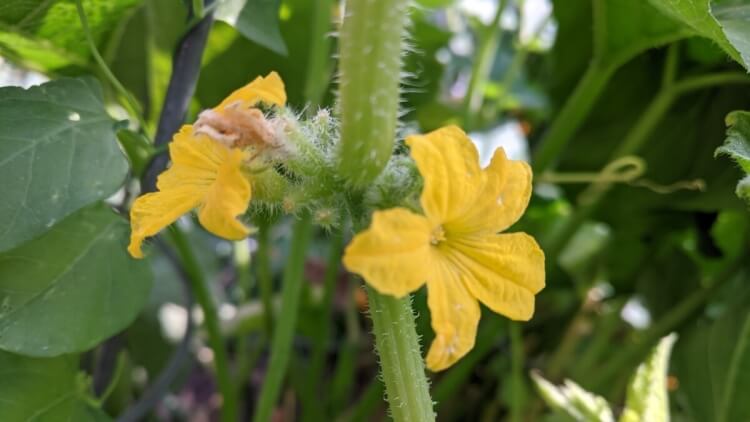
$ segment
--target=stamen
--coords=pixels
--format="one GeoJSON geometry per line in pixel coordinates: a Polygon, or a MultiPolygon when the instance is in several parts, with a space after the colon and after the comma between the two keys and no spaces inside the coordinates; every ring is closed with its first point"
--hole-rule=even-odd
{"type": "Polygon", "coordinates": [[[446,239],[445,234],[445,232],[442,226],[443,225],[439,225],[433,229],[431,233],[430,239],[430,243],[435,246],[446,239]]]}

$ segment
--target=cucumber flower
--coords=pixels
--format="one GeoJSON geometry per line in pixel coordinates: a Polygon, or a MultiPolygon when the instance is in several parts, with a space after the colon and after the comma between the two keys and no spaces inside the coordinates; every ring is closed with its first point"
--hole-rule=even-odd
{"type": "Polygon", "coordinates": [[[520,218],[527,206],[531,195],[531,168],[524,162],[507,159],[503,149],[497,149],[487,169],[480,168],[477,150],[464,132],[459,127],[449,126],[424,135],[408,137],[406,141],[424,182],[420,200],[423,216],[404,208],[394,208],[374,212],[369,228],[356,235],[345,251],[344,263],[349,270],[360,275],[379,292],[401,298],[426,284],[432,326],[436,334],[426,358],[428,368],[438,372],[452,365],[473,348],[480,315],[479,301],[493,311],[514,320],[528,320],[533,316],[535,296],[545,285],[544,254],[533,238],[525,233],[498,233],[508,228],[520,218]]]}
{"type": "Polygon", "coordinates": [[[172,165],[157,178],[157,192],[144,194],[135,200],[131,209],[131,237],[128,251],[134,258],[143,258],[141,244],[145,238],[153,235],[196,207],[200,224],[213,234],[227,239],[238,240],[246,237],[251,230],[236,218],[245,213],[251,198],[251,184],[243,170],[263,149],[276,147],[273,130],[263,114],[256,106],[260,104],[283,106],[287,100],[283,83],[277,73],[273,72],[265,77],[259,77],[244,87],[235,91],[217,107],[202,112],[194,125],[184,125],[174,137],[169,148],[172,165]]]}

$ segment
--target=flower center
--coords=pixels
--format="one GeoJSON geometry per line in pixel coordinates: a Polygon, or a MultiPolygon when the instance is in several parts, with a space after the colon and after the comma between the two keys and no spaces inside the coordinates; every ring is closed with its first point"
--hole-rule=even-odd
{"type": "Polygon", "coordinates": [[[445,232],[442,226],[443,225],[437,225],[432,231],[430,237],[430,243],[435,246],[446,239],[445,234],[445,232]]]}

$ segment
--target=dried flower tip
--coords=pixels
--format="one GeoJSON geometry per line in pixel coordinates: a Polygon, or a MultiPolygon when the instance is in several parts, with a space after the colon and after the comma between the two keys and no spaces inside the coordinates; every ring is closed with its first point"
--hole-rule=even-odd
{"type": "Polygon", "coordinates": [[[260,149],[275,148],[279,146],[272,127],[262,112],[256,108],[244,109],[230,106],[219,112],[210,109],[201,112],[194,126],[196,134],[204,134],[229,147],[244,148],[252,146],[260,149]]]}

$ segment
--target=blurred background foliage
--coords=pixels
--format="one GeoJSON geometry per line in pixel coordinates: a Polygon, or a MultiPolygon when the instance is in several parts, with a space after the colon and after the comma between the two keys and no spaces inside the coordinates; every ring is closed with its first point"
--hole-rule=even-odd
{"type": "MultiPolygon", "coordinates": [[[[527,373],[534,368],[555,383],[566,377],[613,403],[615,412],[624,401],[626,382],[663,335],[678,332],[667,382],[674,421],[737,421],[750,419],[750,404],[740,397],[750,386],[750,337],[747,204],[734,194],[742,173],[729,159],[713,155],[725,138],[725,115],[750,108],[750,77],[745,75],[750,42],[750,2],[739,0],[554,0],[419,0],[413,8],[405,70],[401,133],[425,132],[453,122],[470,131],[484,157],[500,145],[514,158],[533,161],[537,186],[526,216],[513,228],[534,234],[547,252],[547,286],[538,298],[536,316],[527,324],[516,324],[485,311],[474,350],[453,368],[430,377],[439,420],[565,420],[545,408],[527,373]],[[635,176],[618,167],[613,180],[605,170],[624,156],[635,157],[635,176]]],[[[310,246],[291,360],[273,420],[384,420],[387,416],[360,282],[338,268],[341,236],[318,230],[310,246]]],[[[286,84],[290,105],[301,112],[335,106],[337,33],[342,7],[333,0],[217,0],[215,22],[210,32],[187,121],[257,75],[278,70],[286,84]]],[[[252,416],[268,365],[274,317],[287,310],[278,308],[281,276],[289,249],[290,221],[258,219],[262,235],[236,244],[211,237],[186,217],[181,221],[211,284],[238,384],[243,415],[252,416]]],[[[89,373],[89,381],[77,379],[73,355],[44,362],[46,374],[63,386],[26,392],[14,387],[0,387],[0,396],[38,407],[73,389],[103,391],[101,385],[118,373],[101,408],[109,415],[122,415],[172,362],[188,325],[187,309],[193,306],[169,257],[162,248],[153,247],[149,261],[154,281],[150,296],[135,322],[126,331],[81,356],[80,368],[89,373]]],[[[197,21],[187,0],[83,0],[95,44],[118,79],[136,99],[149,133],[154,132],[172,70],[172,56],[182,37],[197,21]]],[[[72,0],[4,0],[0,7],[0,75],[6,84],[28,85],[66,76],[99,77],[111,116],[128,119],[118,93],[94,62],[72,0]]],[[[214,420],[219,406],[212,377],[212,354],[199,331],[187,346],[188,352],[148,420],[214,420]]],[[[432,339],[425,291],[414,296],[423,345],[432,339]]],[[[98,407],[74,402],[69,407],[84,419],[108,420],[98,407]]],[[[26,359],[2,351],[0,364],[31,369],[26,359]]],[[[46,385],[50,380],[29,373],[29,385],[46,385]]]]}

